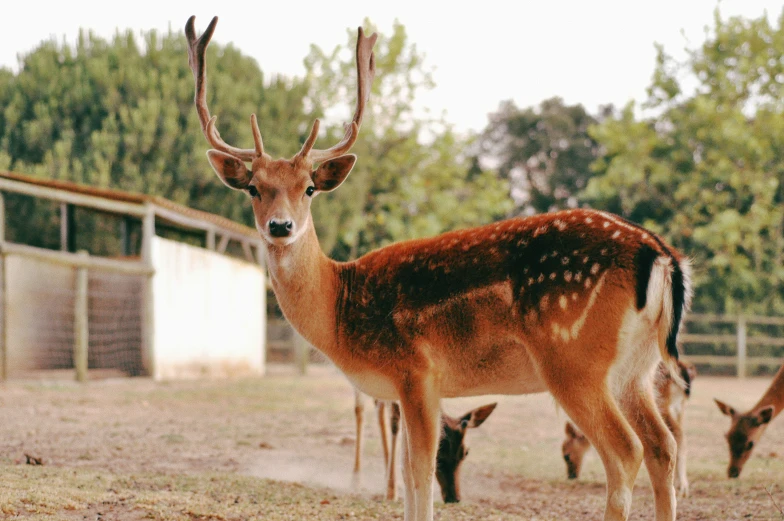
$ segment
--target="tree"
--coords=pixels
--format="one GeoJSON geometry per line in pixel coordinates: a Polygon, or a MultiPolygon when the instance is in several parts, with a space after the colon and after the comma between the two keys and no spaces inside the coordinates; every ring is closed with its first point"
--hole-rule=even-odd
{"type": "MultiPolygon", "coordinates": [[[[38,176],[161,196],[185,205],[217,213],[252,225],[252,213],[244,195],[224,188],[216,179],[204,156],[205,144],[193,104],[193,78],[187,64],[186,40],[180,32],[161,35],[154,31],[142,35],[143,46],[131,32],[117,33],[111,43],[82,30],[75,47],[49,40],[24,57],[18,75],[0,70],[0,167],[38,176]]],[[[300,123],[305,118],[303,101],[306,90],[303,81],[278,78],[266,81],[256,62],[230,46],[212,45],[207,52],[210,74],[208,100],[223,138],[238,146],[252,147],[249,114],[256,112],[263,127],[275,130],[266,134],[269,147],[282,153],[293,153],[301,136],[300,123]]],[[[92,226],[85,220],[79,228],[92,226]]]]}
{"type": "Polygon", "coordinates": [[[511,101],[502,102],[497,112],[490,115],[490,120],[480,139],[481,153],[486,162],[497,162],[499,175],[508,180],[511,192],[516,202],[515,212],[530,214],[577,206],[576,194],[585,187],[590,174],[590,164],[597,156],[599,151],[596,143],[588,133],[588,128],[597,121],[581,105],[565,105],[559,97],[543,101],[538,107],[520,109],[511,101]]]}
{"type": "MultiPolygon", "coordinates": [[[[430,74],[415,46],[409,44],[404,27],[396,22],[390,36],[380,34],[375,49],[377,74],[359,138],[351,151],[359,156],[359,161],[341,189],[318,198],[313,205],[314,219],[323,248],[337,258],[349,259],[385,244],[399,240],[432,235],[454,228],[488,222],[507,214],[511,207],[506,187],[492,172],[473,168],[465,153],[471,143],[459,137],[443,121],[420,119],[415,116],[412,104],[418,93],[433,86],[430,74]]],[[[353,107],[356,101],[356,80],[354,56],[346,50],[354,47],[355,31],[349,31],[348,43],[327,53],[314,46],[305,61],[309,90],[307,101],[319,113],[338,107],[353,107]]],[[[343,133],[342,125],[333,125],[322,140],[328,143],[336,142],[343,133]]],[[[366,20],[366,32],[374,30],[366,20]]],[[[350,115],[337,119],[347,121],[350,115]]]]}
{"type": "MultiPolygon", "coordinates": [[[[142,46],[131,32],[119,33],[109,42],[83,31],[75,47],[48,40],[24,58],[18,75],[0,70],[0,166],[29,174],[161,196],[189,206],[217,213],[252,225],[252,212],[244,194],[224,188],[204,159],[205,143],[193,103],[193,78],[187,64],[186,39],[179,33],[161,35],[154,31],[144,34],[142,46]]],[[[395,240],[433,234],[456,227],[487,222],[508,213],[510,206],[505,187],[491,172],[472,167],[464,152],[469,144],[441,121],[420,121],[411,107],[417,93],[433,84],[417,48],[408,42],[403,26],[397,23],[391,36],[381,35],[376,46],[377,77],[360,137],[353,150],[361,158],[344,188],[317,198],[312,211],[325,251],[345,260],[395,240]]],[[[336,143],[344,131],[338,123],[351,117],[333,113],[336,108],[354,106],[357,86],[352,50],[356,33],[349,31],[349,43],[327,54],[314,46],[305,61],[308,73],[305,79],[265,78],[254,61],[230,46],[211,45],[208,49],[208,102],[223,139],[236,146],[252,148],[249,114],[257,113],[266,149],[277,157],[292,157],[308,134],[312,118],[327,115],[320,143],[336,143]]],[[[19,204],[11,214],[41,221],[34,234],[56,223],[56,209],[19,204]]],[[[110,250],[111,233],[100,233],[102,243],[89,246],[94,252],[110,250]]],[[[78,225],[88,234],[103,223],[82,221],[78,225]]],[[[56,247],[57,235],[46,234],[41,246],[56,247]]]]}
{"type": "Polygon", "coordinates": [[[702,311],[784,313],[784,185],[784,87],[784,14],[772,25],[765,16],[751,20],[735,17],[723,21],[717,9],[714,27],[702,47],[691,50],[685,63],[678,63],[660,47],[647,105],[658,114],[648,120],[636,121],[631,105],[617,118],[609,118],[591,133],[606,153],[595,165],[596,174],[583,195],[594,205],[608,208],[663,233],[670,241],[695,258],[697,291],[695,307],[702,311]],[[697,84],[690,93],[684,85],[697,84]]]}

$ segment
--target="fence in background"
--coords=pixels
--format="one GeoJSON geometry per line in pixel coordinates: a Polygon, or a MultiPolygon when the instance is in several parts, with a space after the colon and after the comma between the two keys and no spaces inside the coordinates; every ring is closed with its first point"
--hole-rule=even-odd
{"type": "Polygon", "coordinates": [[[40,371],[63,369],[75,369],[77,381],[86,381],[88,369],[131,375],[143,374],[146,354],[143,350],[145,321],[144,306],[147,284],[154,271],[144,262],[91,257],[86,252],[74,253],[47,250],[0,241],[0,255],[4,317],[0,370],[0,378],[21,377],[40,371]]]}
{"type": "Polygon", "coordinates": [[[680,337],[683,352],[686,358],[696,364],[719,369],[733,369],[736,376],[743,377],[767,368],[773,371],[784,363],[784,317],[714,315],[708,314],[689,314],[686,320],[684,333],[680,337]]]}

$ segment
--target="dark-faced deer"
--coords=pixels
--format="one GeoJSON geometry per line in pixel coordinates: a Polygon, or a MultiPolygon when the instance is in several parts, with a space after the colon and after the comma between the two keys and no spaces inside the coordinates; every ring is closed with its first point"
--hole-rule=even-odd
{"type": "MultiPolygon", "coordinates": [[[[443,501],[447,503],[457,503],[461,500],[460,472],[461,466],[469,451],[465,439],[468,429],[479,427],[486,420],[498,404],[492,403],[474,409],[457,418],[441,412],[441,431],[436,459],[436,478],[439,484],[443,501]]],[[[400,409],[398,403],[379,400],[375,401],[381,435],[386,473],[386,500],[395,500],[397,495],[396,476],[396,453],[398,430],[400,419],[400,409]]],[[[364,431],[363,427],[364,401],[360,392],[356,391],[356,405],[357,431],[354,473],[360,472],[364,431]]]]}
{"type": "Polygon", "coordinates": [[[728,477],[733,478],[739,477],[743,467],[751,455],[755,446],[772,419],[776,417],[784,407],[784,364],[774,376],[772,383],[757,403],[745,413],[739,413],[736,409],[717,399],[715,401],[721,412],[731,418],[730,428],[725,436],[728,442],[730,455],[728,470],[728,477]]]}
{"type": "Polygon", "coordinates": [[[337,189],[351,171],[357,157],[348,153],[358,134],[375,70],[372,48],[376,38],[359,32],[357,44],[358,99],[354,117],[341,141],[327,150],[314,149],[320,123],[316,120],[299,153],[289,159],[274,159],[265,152],[255,116],[251,115],[254,149],[239,149],[223,143],[207,108],[205,50],[218,21],[215,17],[201,37],[196,37],[192,17],[186,27],[191,65],[196,83],[195,103],[204,134],[213,148],[206,153],[213,168],[228,187],[248,193],[258,230],[266,246],[266,261],[273,289],[285,317],[303,337],[327,356],[359,390],[377,398],[399,401],[402,414],[402,472],[405,489],[404,516],[407,521],[432,520],[432,488],[440,430],[440,399],[450,397],[490,394],[517,394],[549,391],[596,447],[607,473],[606,521],[628,519],[634,481],[644,458],[652,481],[658,521],[675,519],[676,502],[673,479],[676,443],[656,407],[652,381],[658,361],[677,359],[676,339],[690,295],[689,266],[683,256],[653,233],[611,214],[581,209],[513,219],[424,239],[401,242],[379,249],[351,262],[335,262],[321,251],[309,208],[315,195],[337,189]]]}
{"type": "MultiPolygon", "coordinates": [[[[676,463],[675,487],[679,497],[687,497],[689,488],[686,470],[686,442],[683,429],[684,414],[686,401],[691,393],[691,387],[693,380],[696,376],[696,369],[693,364],[679,360],[680,378],[672,378],[668,369],[663,363],[659,363],[659,369],[655,385],[656,389],[656,399],[659,410],[676,441],[677,448],[676,463]]],[[[567,475],[569,479],[575,479],[579,477],[585,455],[591,447],[591,443],[584,434],[570,422],[567,422],[565,428],[566,437],[562,445],[562,453],[567,469],[567,475]]]]}

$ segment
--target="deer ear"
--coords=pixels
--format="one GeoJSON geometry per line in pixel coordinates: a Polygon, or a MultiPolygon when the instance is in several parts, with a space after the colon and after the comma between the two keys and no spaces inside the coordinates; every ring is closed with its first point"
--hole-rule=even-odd
{"type": "Polygon", "coordinates": [[[718,399],[714,399],[718,407],[722,413],[728,416],[732,417],[736,414],[733,408],[723,402],[719,401],[718,399]]]}
{"type": "Polygon", "coordinates": [[[761,425],[769,423],[773,417],[775,407],[771,405],[772,406],[767,406],[757,411],[754,417],[755,420],[758,425],[761,425]]]}
{"type": "Polygon", "coordinates": [[[465,423],[466,428],[474,428],[478,427],[486,420],[496,407],[498,403],[493,403],[474,409],[462,417],[461,424],[465,423]]]}
{"type": "Polygon", "coordinates": [[[236,157],[226,153],[216,150],[208,150],[207,155],[211,165],[223,183],[233,189],[242,190],[248,187],[252,176],[243,161],[236,157]]]}
{"type": "Polygon", "coordinates": [[[352,154],[347,154],[324,162],[310,175],[317,190],[324,192],[332,191],[342,184],[351,171],[356,161],[357,156],[352,154]]]}

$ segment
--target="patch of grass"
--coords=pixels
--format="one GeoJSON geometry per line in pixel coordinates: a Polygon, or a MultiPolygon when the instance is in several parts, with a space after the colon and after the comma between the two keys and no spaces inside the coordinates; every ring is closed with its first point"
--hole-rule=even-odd
{"type": "MultiPolygon", "coordinates": [[[[3,515],[44,520],[67,519],[70,513],[81,513],[98,508],[104,512],[114,512],[120,519],[185,520],[197,519],[281,521],[295,519],[319,521],[346,519],[367,520],[385,519],[394,520],[402,519],[402,504],[348,495],[337,495],[330,490],[306,487],[296,483],[284,483],[233,474],[114,474],[101,470],[11,466],[1,466],[0,471],[4,477],[4,485],[0,490],[0,511],[3,515]]],[[[505,521],[519,518],[479,505],[455,506],[436,505],[436,518],[461,520],[478,519],[505,521]]]]}

